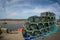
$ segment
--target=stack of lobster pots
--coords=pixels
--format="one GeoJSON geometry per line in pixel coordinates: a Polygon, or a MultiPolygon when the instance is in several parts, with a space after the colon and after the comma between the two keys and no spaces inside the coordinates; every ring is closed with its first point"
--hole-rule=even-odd
{"type": "Polygon", "coordinates": [[[55,20],[56,22],[55,14],[50,12],[45,12],[41,13],[41,16],[32,16],[28,18],[26,23],[24,24],[24,28],[25,28],[23,32],[23,36],[26,38],[32,38],[30,39],[38,37],[43,37],[49,35],[49,33],[51,33],[53,31],[55,23],[56,24],[55,20]]]}

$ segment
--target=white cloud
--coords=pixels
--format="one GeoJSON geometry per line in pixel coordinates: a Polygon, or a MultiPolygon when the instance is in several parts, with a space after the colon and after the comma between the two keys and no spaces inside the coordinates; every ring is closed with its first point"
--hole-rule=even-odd
{"type": "MultiPolygon", "coordinates": [[[[41,12],[45,12],[47,11],[54,12],[57,16],[59,14],[60,16],[59,12],[60,14],[60,5],[58,3],[54,3],[49,5],[43,6],[45,5],[35,5],[35,6],[31,4],[27,3],[21,3],[19,4],[15,2],[22,1],[24,0],[10,0],[12,1],[6,3],[10,3],[7,5],[11,5],[6,7],[6,12],[7,16],[4,17],[7,18],[26,18],[33,15],[40,15],[41,12]]],[[[47,0],[47,1],[48,1],[49,0],[47,0]]]]}
{"type": "MultiPolygon", "coordinates": [[[[10,17],[11,18],[15,18],[15,16],[19,16],[20,18],[25,18],[29,16],[31,16],[35,14],[36,15],[38,15],[42,12],[51,11],[49,12],[54,12],[56,15],[56,13],[59,14],[60,13],[59,9],[60,11],[60,8],[58,4],[57,3],[53,3],[55,4],[52,4],[48,6],[43,7],[40,5],[41,6],[37,6],[32,9],[25,9],[13,10],[12,8],[12,12],[10,8],[9,14],[10,12],[9,17],[7,15],[8,19],[10,17]],[[19,11],[20,10],[22,11],[19,11]],[[19,14],[20,14],[21,15],[19,15],[19,14]]],[[[28,5],[28,4],[27,3],[27,5],[28,5]]],[[[23,6],[23,5],[22,4],[22,6],[23,6]]],[[[25,6],[25,5],[24,4],[24,6],[25,6]]],[[[30,7],[31,7],[31,6],[30,5],[30,7]]]]}

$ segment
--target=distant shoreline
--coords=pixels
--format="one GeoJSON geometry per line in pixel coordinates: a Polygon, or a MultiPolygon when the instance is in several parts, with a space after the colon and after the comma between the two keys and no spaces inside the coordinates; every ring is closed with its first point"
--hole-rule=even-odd
{"type": "Polygon", "coordinates": [[[27,19],[0,19],[0,22],[4,22],[2,23],[7,22],[18,22],[22,23],[27,21],[27,19]]]}
{"type": "Polygon", "coordinates": [[[0,21],[17,21],[26,20],[28,19],[0,19],[0,21]]]}

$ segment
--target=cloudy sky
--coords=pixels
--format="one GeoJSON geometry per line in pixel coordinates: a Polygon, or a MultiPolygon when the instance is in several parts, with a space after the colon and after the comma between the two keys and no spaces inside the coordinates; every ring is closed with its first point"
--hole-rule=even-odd
{"type": "Polygon", "coordinates": [[[49,12],[54,12],[56,14],[56,18],[59,18],[60,12],[60,0],[0,0],[0,19],[24,19],[34,15],[40,16],[40,13],[42,12],[51,11],[49,12]]]}

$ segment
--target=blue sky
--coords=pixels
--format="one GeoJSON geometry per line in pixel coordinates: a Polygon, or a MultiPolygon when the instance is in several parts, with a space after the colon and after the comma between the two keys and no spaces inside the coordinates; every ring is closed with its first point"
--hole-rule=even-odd
{"type": "Polygon", "coordinates": [[[54,12],[56,14],[56,18],[59,18],[60,12],[60,0],[0,0],[0,19],[24,19],[34,15],[40,16],[40,13],[42,12],[51,11],[49,12],[54,12]]]}

